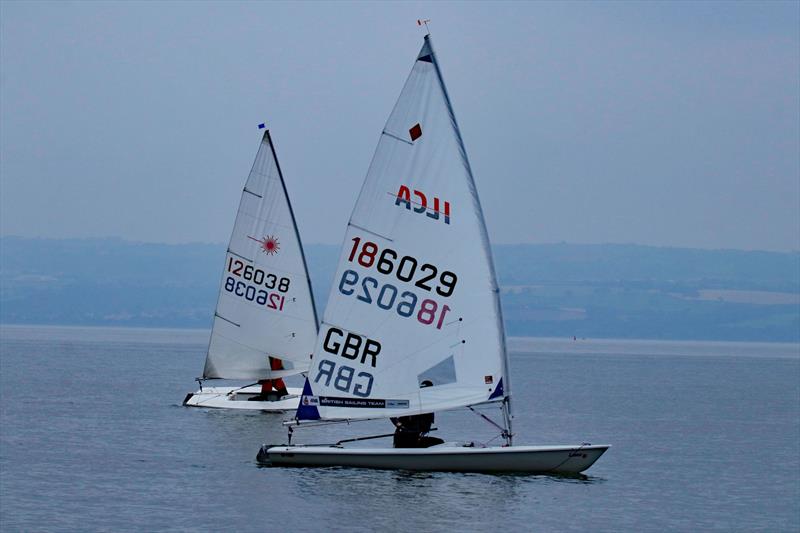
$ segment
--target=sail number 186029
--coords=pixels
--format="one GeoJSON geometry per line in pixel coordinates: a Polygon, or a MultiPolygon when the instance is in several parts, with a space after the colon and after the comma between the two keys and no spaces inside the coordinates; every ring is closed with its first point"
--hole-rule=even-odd
{"type": "Polygon", "coordinates": [[[398,259],[398,253],[390,248],[384,248],[379,254],[379,248],[376,243],[369,241],[364,241],[359,237],[354,237],[352,248],[348,257],[349,262],[356,262],[361,266],[367,268],[374,266],[379,273],[386,275],[393,274],[400,282],[411,283],[416,287],[430,292],[434,291],[442,297],[450,297],[453,293],[458,279],[456,274],[450,271],[441,271],[436,266],[429,263],[424,263],[420,266],[416,258],[407,255],[398,259]]]}

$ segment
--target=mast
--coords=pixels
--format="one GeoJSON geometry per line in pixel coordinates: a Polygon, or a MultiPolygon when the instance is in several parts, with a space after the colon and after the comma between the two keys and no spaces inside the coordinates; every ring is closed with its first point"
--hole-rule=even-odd
{"type": "Polygon", "coordinates": [[[474,207],[480,219],[481,239],[482,248],[490,268],[495,311],[503,358],[503,370],[504,396],[502,405],[504,424],[507,433],[505,437],[508,445],[512,445],[512,436],[511,386],[506,338],[499,289],[494,261],[484,215],[475,184],[474,177],[460,130],[442,74],[438,60],[433,47],[430,32],[423,37],[429,48],[431,60],[435,70],[443,94],[463,160],[473,198],[474,207]]]}

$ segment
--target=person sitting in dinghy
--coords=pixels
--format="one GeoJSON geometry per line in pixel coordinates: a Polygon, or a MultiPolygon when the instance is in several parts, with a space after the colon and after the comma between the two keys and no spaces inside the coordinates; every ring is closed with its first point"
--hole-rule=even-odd
{"type": "MultiPolygon", "coordinates": [[[[288,391],[284,382],[280,377],[273,379],[266,379],[257,381],[261,386],[260,394],[249,399],[249,401],[275,401],[279,400],[283,397],[288,395],[288,391]]],[[[280,359],[269,357],[270,367],[272,371],[284,369],[282,361],[280,359]]]]}
{"type": "MultiPolygon", "coordinates": [[[[396,427],[393,439],[393,444],[394,448],[425,448],[441,444],[445,441],[436,437],[432,437],[428,435],[434,422],[434,413],[422,414],[389,419],[396,427]]],[[[420,388],[428,387],[433,385],[431,381],[425,380],[420,384],[420,388]]]]}

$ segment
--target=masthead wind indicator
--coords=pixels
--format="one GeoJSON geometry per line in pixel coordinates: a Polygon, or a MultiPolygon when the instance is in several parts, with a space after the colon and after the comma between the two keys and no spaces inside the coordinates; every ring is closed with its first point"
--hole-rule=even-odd
{"type": "Polygon", "coordinates": [[[418,19],[417,22],[418,26],[423,26],[424,24],[427,34],[430,35],[430,31],[428,27],[428,23],[432,20],[428,19],[418,19]]]}

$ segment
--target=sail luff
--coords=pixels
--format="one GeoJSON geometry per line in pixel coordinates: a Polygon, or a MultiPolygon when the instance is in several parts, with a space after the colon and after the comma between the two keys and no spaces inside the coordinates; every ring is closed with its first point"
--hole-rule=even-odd
{"type": "Polygon", "coordinates": [[[510,426],[511,410],[510,404],[511,390],[507,346],[499,288],[494,261],[484,215],[478,194],[468,156],[451,102],[432,43],[429,33],[425,38],[430,50],[432,60],[444,97],[460,149],[473,198],[474,205],[480,221],[482,247],[489,265],[494,293],[495,308],[503,358],[504,397],[507,399],[506,403],[508,411],[509,423],[508,431],[512,430],[510,426]]]}

